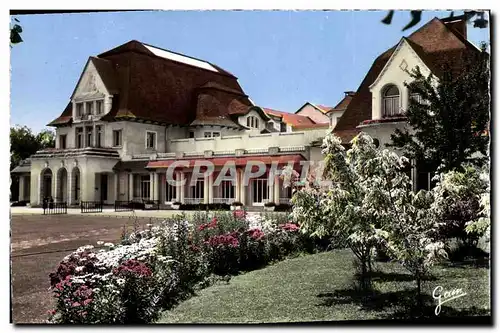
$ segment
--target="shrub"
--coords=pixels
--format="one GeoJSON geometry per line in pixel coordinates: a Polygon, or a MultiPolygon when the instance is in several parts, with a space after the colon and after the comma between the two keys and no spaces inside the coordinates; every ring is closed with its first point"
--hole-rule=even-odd
{"type": "Polygon", "coordinates": [[[243,203],[235,201],[235,202],[232,203],[231,206],[239,206],[239,207],[243,206],[243,203]]]}
{"type": "Polygon", "coordinates": [[[188,222],[184,214],[169,219],[156,226],[148,225],[146,229],[140,230],[136,226],[131,234],[124,232],[122,245],[98,242],[99,249],[89,245],[81,248],[64,258],[55,270],[50,275],[51,287],[56,300],[56,307],[51,312],[50,323],[103,323],[132,324],[153,322],[162,309],[168,309],[190,296],[196,291],[222,279],[228,281],[232,275],[262,267],[269,263],[303,251],[309,251],[312,241],[301,232],[298,225],[290,222],[285,214],[274,214],[269,219],[255,213],[248,215],[245,211],[223,212],[194,212],[188,222]]]}
{"type": "Polygon", "coordinates": [[[266,202],[265,204],[264,202],[264,207],[274,207],[277,205],[273,202],[266,202]]]}

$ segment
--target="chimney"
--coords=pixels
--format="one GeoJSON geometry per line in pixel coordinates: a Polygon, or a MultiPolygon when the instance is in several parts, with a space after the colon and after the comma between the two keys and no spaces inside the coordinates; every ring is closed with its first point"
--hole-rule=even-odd
{"type": "Polygon", "coordinates": [[[461,16],[457,16],[446,18],[441,20],[448,28],[452,29],[457,32],[461,35],[466,39],[467,39],[467,27],[466,16],[464,15],[459,15],[461,16]]]}
{"type": "Polygon", "coordinates": [[[355,92],[353,91],[345,91],[344,94],[345,92],[345,97],[350,96],[354,96],[355,92]]]}

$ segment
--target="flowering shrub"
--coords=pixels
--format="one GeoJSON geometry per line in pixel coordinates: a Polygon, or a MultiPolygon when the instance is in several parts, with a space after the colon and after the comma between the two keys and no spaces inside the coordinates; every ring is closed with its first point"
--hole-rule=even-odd
{"type": "Polygon", "coordinates": [[[97,246],[87,245],[66,256],[49,276],[52,290],[56,300],[55,309],[50,312],[50,323],[145,323],[154,321],[162,309],[167,309],[193,294],[196,289],[205,287],[217,280],[213,276],[227,276],[258,268],[295,252],[303,251],[301,239],[305,237],[299,226],[282,215],[268,215],[248,214],[243,210],[231,212],[195,212],[189,221],[182,214],[153,226],[149,224],[145,230],[136,229],[130,234],[124,233],[120,244],[98,242],[97,246]]]}

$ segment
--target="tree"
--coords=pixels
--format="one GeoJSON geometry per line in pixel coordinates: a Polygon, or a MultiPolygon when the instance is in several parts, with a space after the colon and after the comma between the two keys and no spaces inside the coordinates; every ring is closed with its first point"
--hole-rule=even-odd
{"type": "MultiPolygon", "coordinates": [[[[485,17],[485,11],[464,11],[464,14],[468,22],[474,22],[474,27],[481,28],[488,28],[488,21],[485,17]]],[[[419,23],[421,19],[422,10],[411,10],[410,13],[411,19],[409,23],[402,29],[404,31],[413,27],[419,23]]],[[[392,19],[395,11],[394,10],[390,10],[381,22],[388,25],[392,24],[392,19]]],[[[454,11],[451,10],[450,17],[454,17],[454,11]]]]}
{"type": "Polygon", "coordinates": [[[55,136],[53,132],[49,130],[44,130],[35,135],[27,126],[16,126],[10,128],[10,138],[11,146],[10,150],[11,156],[11,170],[17,166],[21,161],[31,156],[39,150],[55,146],[55,136]]]}
{"type": "Polygon", "coordinates": [[[360,263],[362,288],[367,288],[370,284],[369,276],[372,269],[372,260],[374,248],[381,240],[387,226],[397,225],[399,218],[398,206],[403,194],[411,192],[410,181],[407,175],[403,172],[407,159],[387,150],[380,150],[376,148],[371,137],[362,132],[351,141],[353,147],[346,152],[341,143],[341,139],[330,132],[323,141],[323,152],[325,156],[324,177],[332,182],[330,186],[322,188],[306,188],[296,192],[292,198],[294,218],[300,222],[302,230],[316,236],[332,235],[337,238],[343,240],[352,251],[360,263]]]}
{"type": "MultiPolygon", "coordinates": [[[[17,44],[23,42],[23,41],[22,37],[21,39],[22,27],[18,24],[17,23],[13,25],[10,30],[10,42],[12,47],[12,44],[17,44]]],[[[19,23],[20,21],[16,18],[14,18],[14,21],[19,23]]]]}
{"type": "Polygon", "coordinates": [[[413,97],[418,95],[421,99],[411,98],[406,114],[410,128],[402,130],[397,129],[391,136],[392,142],[387,146],[402,148],[406,156],[419,162],[424,162],[428,165],[429,171],[435,171],[440,167],[439,171],[461,170],[462,166],[468,162],[481,166],[488,160],[487,155],[489,140],[489,134],[487,130],[489,123],[489,72],[488,55],[483,44],[482,51],[477,56],[466,58],[464,70],[458,76],[453,72],[451,66],[446,66],[443,70],[442,76],[438,79],[432,74],[425,77],[417,67],[410,72],[413,81],[405,83],[413,97]]]}

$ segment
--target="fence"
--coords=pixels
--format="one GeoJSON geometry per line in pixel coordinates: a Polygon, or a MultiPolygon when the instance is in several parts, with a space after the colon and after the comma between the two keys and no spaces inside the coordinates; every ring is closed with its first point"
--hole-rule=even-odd
{"type": "Polygon", "coordinates": [[[132,204],[128,201],[115,201],[114,206],[115,212],[133,211],[134,209],[132,204]]]}
{"type": "Polygon", "coordinates": [[[58,203],[45,201],[43,203],[43,214],[46,215],[67,214],[67,203],[65,202],[56,202],[58,203]]]}
{"type": "Polygon", "coordinates": [[[103,208],[103,204],[102,201],[81,201],[80,205],[81,209],[81,213],[101,213],[103,208]]]}
{"type": "Polygon", "coordinates": [[[160,201],[158,200],[144,200],[144,210],[160,210],[160,201]]]}

